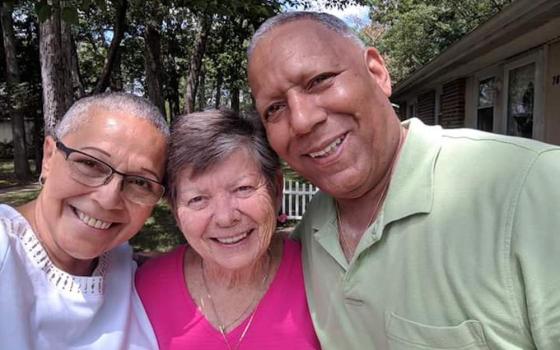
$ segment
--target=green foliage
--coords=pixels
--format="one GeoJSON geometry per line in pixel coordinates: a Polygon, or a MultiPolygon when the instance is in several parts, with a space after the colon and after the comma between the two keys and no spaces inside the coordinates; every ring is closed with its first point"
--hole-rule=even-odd
{"type": "Polygon", "coordinates": [[[61,16],[64,21],[70,24],[74,25],[78,24],[78,12],[77,8],[73,7],[63,7],[61,16]]]}
{"type": "MultiPolygon", "coordinates": [[[[140,94],[145,94],[144,32],[147,26],[158,29],[161,40],[161,88],[163,97],[172,114],[181,113],[190,60],[200,22],[203,17],[210,17],[212,23],[202,69],[204,81],[200,80],[200,98],[204,99],[197,102],[197,109],[216,106],[216,94],[220,95],[220,106],[230,106],[235,94],[240,94],[241,109],[253,109],[246,77],[246,62],[245,51],[250,37],[254,31],[264,20],[288,7],[309,6],[312,0],[274,0],[270,1],[252,0],[241,1],[231,0],[172,0],[158,1],[128,0],[126,32],[119,49],[119,57],[112,75],[111,89],[122,89],[140,94]]],[[[21,10],[23,3],[32,3],[33,11],[20,10],[24,18],[31,17],[39,21],[45,21],[60,7],[61,18],[71,26],[79,63],[80,82],[86,95],[92,92],[103,69],[113,32],[117,5],[125,0],[27,0],[17,4],[21,10]],[[31,12],[37,16],[28,16],[31,12]]],[[[324,5],[339,8],[352,4],[362,4],[364,0],[327,0],[324,5]]],[[[37,59],[38,55],[28,56],[37,59]]]]}
{"type": "Polygon", "coordinates": [[[43,0],[38,2],[37,2],[35,6],[35,11],[37,15],[39,20],[42,22],[46,21],[51,16],[52,12],[52,6],[48,4],[47,0],[43,0]]]}
{"type": "Polygon", "coordinates": [[[84,11],[93,6],[95,6],[105,11],[107,5],[106,0],[73,0],[57,1],[41,0],[37,2],[36,1],[34,10],[40,22],[43,22],[51,17],[52,13],[56,8],[60,7],[62,19],[68,23],[74,25],[78,25],[78,10],[84,11]]]}
{"type": "MultiPolygon", "coordinates": [[[[286,8],[309,6],[312,0],[244,0],[166,0],[160,1],[128,0],[127,23],[124,36],[119,48],[119,58],[114,66],[111,89],[143,94],[145,81],[145,31],[148,26],[158,29],[161,41],[161,86],[163,97],[174,116],[182,110],[186,79],[197,33],[203,18],[210,18],[212,23],[208,37],[207,47],[203,60],[204,84],[200,81],[203,99],[196,104],[200,110],[215,105],[217,93],[222,106],[231,106],[235,94],[239,93],[240,108],[247,111],[253,108],[246,79],[246,50],[250,37],[263,21],[286,8]]],[[[72,37],[75,44],[81,81],[86,95],[92,92],[102,72],[114,31],[116,20],[116,8],[123,0],[9,0],[14,6],[14,30],[16,38],[17,61],[20,68],[22,84],[17,91],[19,103],[28,121],[41,114],[41,81],[39,53],[39,23],[50,18],[55,11],[59,11],[63,20],[71,25],[72,37]]],[[[177,228],[166,204],[159,204],[141,231],[131,242],[137,251],[165,251],[185,241],[177,228]]],[[[37,190],[0,193],[0,202],[18,205],[35,198],[37,190]]],[[[9,103],[5,87],[5,68],[0,67],[0,118],[8,119],[9,103]]],[[[0,176],[0,187],[18,184],[10,167],[0,176]]],[[[353,4],[363,4],[361,0],[327,0],[324,5],[339,8],[353,4]]],[[[286,168],[286,176],[298,178],[296,174],[286,168]]]]}
{"type": "Polygon", "coordinates": [[[373,22],[372,26],[381,26],[382,34],[378,41],[372,44],[379,48],[386,59],[394,82],[402,81],[415,70],[425,64],[477,26],[499,11],[513,0],[367,0],[371,7],[370,16],[373,22]]]}

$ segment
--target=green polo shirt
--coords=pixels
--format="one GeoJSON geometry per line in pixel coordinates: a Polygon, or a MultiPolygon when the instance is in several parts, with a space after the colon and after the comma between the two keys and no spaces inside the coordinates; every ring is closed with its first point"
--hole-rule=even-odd
{"type": "Polygon", "coordinates": [[[306,288],[313,321],[323,348],[328,349],[560,349],[560,148],[530,140],[514,138],[464,129],[447,130],[423,124],[414,119],[403,123],[409,132],[380,215],[361,238],[353,260],[348,264],[338,243],[336,217],[332,197],[320,192],[315,196],[295,234],[302,240],[306,288]]]}

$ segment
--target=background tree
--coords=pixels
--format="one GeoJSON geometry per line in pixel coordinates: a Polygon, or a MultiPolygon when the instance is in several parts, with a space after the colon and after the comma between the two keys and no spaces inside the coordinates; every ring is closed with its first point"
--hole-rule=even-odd
{"type": "Polygon", "coordinates": [[[72,56],[72,42],[70,28],[68,23],[62,20],[62,14],[65,8],[61,6],[61,0],[46,0],[39,4],[44,6],[44,19],[40,18],[40,53],[42,84],[43,106],[43,111],[45,123],[45,131],[48,135],[52,133],[57,122],[63,115],[73,102],[73,92],[71,68],[72,56]]]}
{"type": "Polygon", "coordinates": [[[31,171],[28,163],[24,119],[24,115],[21,106],[24,101],[21,96],[24,92],[25,86],[20,84],[20,72],[16,57],[16,50],[15,39],[12,16],[12,5],[7,2],[3,2],[0,6],[0,18],[2,29],[3,43],[6,66],[6,74],[8,101],[11,114],[11,123],[13,139],[14,159],[14,170],[17,178],[23,181],[27,181],[31,180],[31,171]]]}
{"type": "Polygon", "coordinates": [[[105,63],[98,81],[94,90],[94,93],[100,93],[105,91],[109,87],[111,79],[111,74],[117,61],[117,65],[121,64],[118,59],[119,51],[119,47],[124,35],[126,27],[126,16],[128,5],[128,0],[117,0],[114,2],[115,6],[115,23],[111,42],[106,56],[105,63]]]}
{"type": "Polygon", "coordinates": [[[372,23],[363,30],[364,37],[368,38],[366,31],[380,33],[369,44],[378,48],[384,56],[388,64],[394,83],[403,80],[415,70],[428,62],[456,41],[503,8],[514,0],[366,0],[370,7],[370,16],[372,23]]]}
{"type": "MultiPolygon", "coordinates": [[[[236,110],[253,110],[253,104],[246,79],[246,49],[251,35],[265,19],[288,8],[297,7],[309,7],[315,2],[310,0],[229,0],[217,1],[195,0],[166,0],[155,2],[135,0],[15,0],[2,2],[13,4],[13,14],[5,20],[8,50],[0,44],[0,56],[4,57],[0,65],[0,117],[14,121],[33,120],[32,143],[26,145],[25,124],[13,124],[17,159],[22,160],[27,158],[20,150],[27,145],[35,156],[36,165],[41,163],[41,150],[43,134],[52,132],[52,128],[76,99],[108,90],[115,91],[123,90],[148,97],[165,113],[168,119],[185,111],[227,107],[236,110]]],[[[348,5],[364,3],[360,0],[325,0],[323,4],[341,8],[348,5]]]]}

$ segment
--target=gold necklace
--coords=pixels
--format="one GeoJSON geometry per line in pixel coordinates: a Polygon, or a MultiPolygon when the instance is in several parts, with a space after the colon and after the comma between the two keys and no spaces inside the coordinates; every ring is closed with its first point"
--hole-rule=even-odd
{"type": "MultiPolygon", "coordinates": [[[[362,231],[362,235],[373,222],[377,216],[380,205],[382,201],[387,193],[394,168],[395,165],[400,155],[400,151],[404,143],[406,135],[405,129],[401,127],[400,132],[399,139],[397,147],[397,151],[391,163],[391,167],[389,170],[389,179],[382,192],[371,214],[371,216],[367,225],[362,231]]],[[[349,262],[354,253],[351,248],[349,244],[346,240],[342,226],[342,221],[338,201],[335,200],[335,206],[338,230],[339,230],[339,242],[341,246],[343,253],[349,262]]]]}
{"type": "MultiPolygon", "coordinates": [[[[253,310],[249,319],[236,345],[232,348],[227,338],[226,333],[227,328],[239,321],[254,305],[258,296],[260,295],[260,291],[254,295],[253,299],[242,313],[230,323],[226,325],[222,321],[208,287],[203,261],[201,257],[201,270],[204,288],[207,295],[207,299],[209,300],[214,314],[218,322],[218,329],[228,349],[229,350],[237,350],[248,331],[252,323],[257,310],[258,306],[253,310]]],[[[272,258],[269,251],[267,252],[268,262],[266,272],[262,282],[265,287],[269,277],[272,258]]],[[[204,304],[201,297],[201,304],[204,308],[204,304]]]]}
{"type": "MultiPolygon", "coordinates": [[[[337,222],[339,233],[339,242],[341,246],[343,253],[349,262],[354,253],[354,251],[350,246],[346,239],[343,228],[342,218],[339,206],[338,201],[335,200],[335,207],[337,222]]],[[[384,197],[387,192],[389,186],[389,182],[388,182],[376,203],[376,204],[371,214],[367,224],[361,232],[365,232],[367,229],[373,222],[377,216],[380,205],[384,197]]]]}

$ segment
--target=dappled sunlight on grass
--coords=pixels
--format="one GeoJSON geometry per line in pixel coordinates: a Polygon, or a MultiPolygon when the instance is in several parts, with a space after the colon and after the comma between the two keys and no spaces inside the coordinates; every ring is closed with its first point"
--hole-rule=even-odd
{"type": "Polygon", "coordinates": [[[158,203],[153,212],[151,217],[147,220],[143,228],[136,236],[132,238],[130,242],[134,249],[139,252],[163,252],[168,251],[181,244],[185,243],[185,240],[182,234],[176,226],[174,219],[168,207],[165,203],[158,203]]]}
{"type": "MultiPolygon", "coordinates": [[[[2,159],[4,160],[0,160],[0,188],[3,188],[18,185],[23,183],[17,179],[14,173],[14,165],[12,160],[8,160],[2,159]]],[[[29,161],[32,173],[34,174],[35,170],[34,161],[29,161]]],[[[34,177],[36,175],[31,175],[34,177]]]]}
{"type": "Polygon", "coordinates": [[[0,172],[6,173],[11,172],[13,172],[13,161],[9,160],[4,160],[6,161],[0,161],[0,172]]]}
{"type": "Polygon", "coordinates": [[[0,203],[9,205],[13,207],[21,205],[30,201],[36,198],[38,194],[38,189],[33,188],[31,189],[23,189],[11,192],[4,193],[0,194],[0,203]]]}

